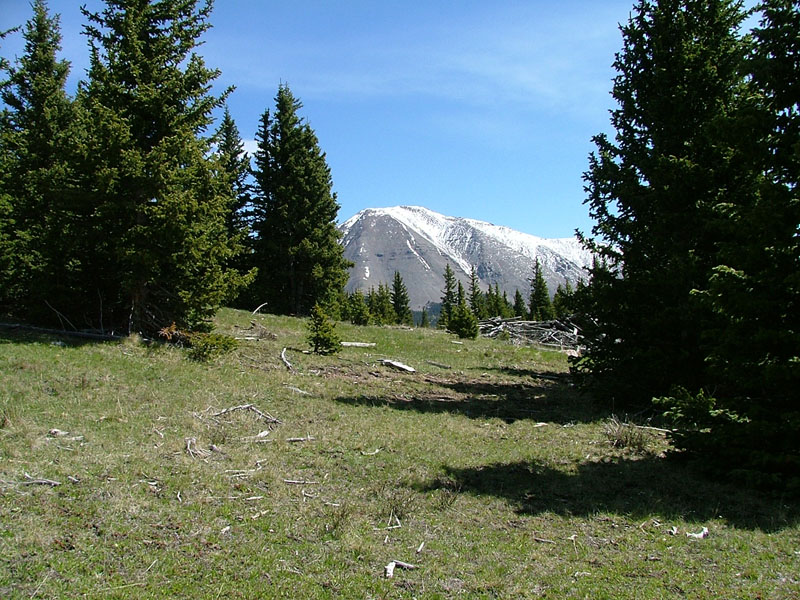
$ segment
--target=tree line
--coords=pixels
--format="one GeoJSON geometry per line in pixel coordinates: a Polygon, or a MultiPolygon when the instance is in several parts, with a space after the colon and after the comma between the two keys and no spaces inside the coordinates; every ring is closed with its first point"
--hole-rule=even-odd
{"type": "Polygon", "coordinates": [[[349,264],[343,257],[335,222],[339,206],[332,188],[331,174],[312,128],[297,115],[302,105],[285,84],[278,87],[274,110],[265,110],[256,135],[257,145],[252,168],[225,102],[232,88],[215,95],[210,91],[220,72],[207,66],[196,50],[209,27],[212,3],[195,0],[109,0],[99,13],[82,8],[90,58],[88,74],[72,98],[65,91],[70,62],[58,57],[61,40],[58,15],[50,15],[45,0],[34,0],[32,18],[20,29],[25,41],[24,54],[13,62],[2,58],[0,145],[0,312],[33,322],[79,329],[150,334],[174,323],[180,329],[205,329],[221,304],[264,303],[272,313],[308,315],[314,305],[334,301],[347,279],[349,264]],[[211,132],[214,112],[225,110],[219,129],[211,132]]]}
{"type": "MultiPolygon", "coordinates": [[[[585,284],[580,280],[574,289],[569,281],[559,284],[552,300],[539,260],[535,259],[527,304],[520,290],[516,289],[513,304],[509,299],[506,291],[501,291],[498,284],[490,285],[485,291],[481,290],[475,266],[471,268],[469,283],[467,289],[458,279],[448,263],[443,274],[444,284],[438,317],[436,327],[456,332],[473,330],[469,323],[474,319],[477,333],[477,321],[493,317],[526,319],[538,321],[567,318],[573,314],[576,308],[576,294],[585,284]]],[[[429,327],[433,324],[427,306],[421,310],[419,321],[415,324],[407,289],[400,273],[395,271],[392,284],[380,283],[377,288],[372,287],[365,293],[359,289],[349,293],[344,293],[334,310],[334,316],[357,325],[381,325],[390,324],[429,327]]]]}
{"type": "Polygon", "coordinates": [[[610,113],[615,136],[598,135],[585,177],[588,209],[596,224],[582,239],[598,258],[580,301],[587,351],[574,365],[586,385],[617,409],[651,404],[671,417],[675,447],[725,471],[761,484],[800,487],[800,199],[797,188],[800,171],[800,5],[794,0],[764,0],[750,13],[734,0],[639,0],[622,30],[623,45],[616,57],[612,94],[618,106],[610,113]],[[752,31],[742,32],[743,21],[753,14],[759,23],[752,31]]]}

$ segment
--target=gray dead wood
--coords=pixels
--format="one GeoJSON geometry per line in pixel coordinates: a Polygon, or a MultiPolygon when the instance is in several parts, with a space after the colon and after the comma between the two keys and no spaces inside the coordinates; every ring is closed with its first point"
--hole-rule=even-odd
{"type": "Polygon", "coordinates": [[[453,368],[451,366],[433,361],[429,360],[426,360],[426,363],[439,368],[448,370],[453,368]]]}
{"type": "Polygon", "coordinates": [[[415,373],[416,371],[414,368],[397,361],[388,359],[383,359],[380,361],[384,366],[388,366],[397,370],[411,373],[415,373]]]}
{"type": "Polygon", "coordinates": [[[40,478],[35,478],[28,474],[29,473],[24,473],[26,480],[18,483],[21,485],[45,485],[49,486],[54,487],[61,485],[60,482],[48,479],[40,478]]]}
{"type": "Polygon", "coordinates": [[[289,371],[293,371],[294,369],[292,365],[286,357],[286,354],[287,348],[284,347],[281,353],[281,359],[289,371]]]}
{"type": "Polygon", "coordinates": [[[261,411],[252,404],[245,404],[226,408],[212,415],[214,417],[219,417],[231,412],[242,410],[247,410],[253,412],[268,423],[282,424],[282,422],[269,414],[261,411]]]}
{"type": "Polygon", "coordinates": [[[346,347],[374,347],[378,344],[367,342],[350,342],[344,341],[340,342],[341,346],[346,347]]]}
{"type": "Polygon", "coordinates": [[[505,334],[513,343],[526,344],[536,344],[563,349],[575,350],[580,347],[581,340],[580,329],[574,324],[567,320],[531,321],[523,321],[518,318],[506,319],[496,317],[479,322],[479,331],[484,337],[495,338],[505,334]]]}

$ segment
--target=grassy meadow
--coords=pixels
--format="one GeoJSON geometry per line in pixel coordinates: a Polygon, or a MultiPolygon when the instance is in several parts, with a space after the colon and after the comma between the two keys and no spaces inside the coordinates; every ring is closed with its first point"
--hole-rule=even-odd
{"type": "Polygon", "coordinates": [[[376,347],[349,347],[328,358],[305,353],[304,320],[223,310],[217,318],[217,331],[244,339],[234,351],[209,363],[191,360],[186,349],[137,341],[91,343],[0,328],[0,598],[698,598],[800,598],[800,514],[796,501],[706,480],[682,463],[664,458],[667,447],[663,433],[598,407],[571,385],[563,353],[483,339],[462,341],[435,330],[336,326],[343,340],[376,343],[376,347]],[[381,364],[381,359],[395,359],[417,369],[409,374],[381,364]],[[282,348],[295,369],[290,372],[281,360],[282,348]],[[385,567],[394,560],[399,562],[388,578],[385,567]]]}

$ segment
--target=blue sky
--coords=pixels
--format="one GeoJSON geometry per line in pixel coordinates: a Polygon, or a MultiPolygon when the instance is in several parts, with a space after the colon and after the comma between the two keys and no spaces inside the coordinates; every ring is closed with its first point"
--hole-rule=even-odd
{"type": "MultiPolygon", "coordinates": [[[[584,201],[582,174],[587,168],[592,135],[609,129],[608,111],[614,106],[610,94],[614,54],[622,47],[618,24],[627,20],[634,0],[420,1],[216,0],[212,25],[200,50],[208,65],[223,71],[216,87],[237,86],[228,103],[243,138],[252,141],[261,113],[272,106],[278,86],[283,81],[304,104],[301,113],[316,132],[331,168],[342,221],[364,208],[408,204],[421,205],[441,213],[484,220],[543,237],[564,237],[591,227],[584,201]]],[[[100,1],[49,0],[50,12],[62,14],[63,56],[72,62],[71,89],[84,77],[88,59],[79,6],[84,3],[92,10],[103,8],[100,1]]],[[[26,22],[31,12],[28,0],[0,0],[0,30],[26,22]]],[[[19,35],[0,47],[1,55],[12,58],[22,52],[19,35]]]]}

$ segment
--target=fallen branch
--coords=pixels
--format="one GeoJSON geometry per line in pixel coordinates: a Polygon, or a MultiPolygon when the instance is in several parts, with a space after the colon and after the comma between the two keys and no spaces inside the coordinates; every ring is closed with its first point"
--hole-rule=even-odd
{"type": "Polygon", "coordinates": [[[253,412],[266,421],[272,423],[281,424],[281,421],[270,415],[261,411],[252,404],[245,404],[226,408],[212,415],[214,417],[219,417],[228,413],[240,410],[248,410],[253,412]]]}
{"type": "Polygon", "coordinates": [[[198,458],[196,457],[204,458],[210,455],[209,451],[201,449],[197,447],[197,442],[196,438],[186,438],[186,450],[189,455],[193,458],[198,458]]]}
{"type": "Polygon", "coordinates": [[[291,391],[292,391],[301,395],[311,395],[310,393],[297,387],[293,386],[287,386],[289,385],[285,386],[291,391]]]}
{"type": "Polygon", "coordinates": [[[45,485],[49,486],[54,487],[61,485],[60,482],[48,479],[38,478],[34,478],[27,473],[23,473],[27,481],[19,482],[20,485],[45,485]]]}
{"type": "Polygon", "coordinates": [[[412,564],[397,560],[393,560],[384,567],[384,573],[386,578],[393,578],[395,568],[400,568],[410,570],[416,569],[418,567],[412,564]]]}
{"type": "Polygon", "coordinates": [[[414,368],[394,360],[387,359],[383,359],[380,361],[384,366],[388,366],[397,370],[412,373],[417,372],[414,368]]]}
{"type": "Polygon", "coordinates": [[[340,342],[341,346],[346,347],[376,347],[377,343],[361,342],[348,342],[344,341],[340,342]]]}
{"type": "Polygon", "coordinates": [[[302,480],[293,480],[285,479],[282,481],[286,484],[291,485],[317,485],[320,483],[316,481],[302,480]]]}
{"type": "Polygon", "coordinates": [[[255,309],[251,314],[251,316],[256,315],[260,309],[264,307],[269,302],[264,302],[255,309]]]}
{"type": "Polygon", "coordinates": [[[287,349],[288,348],[284,347],[280,355],[281,359],[289,371],[293,371],[294,369],[292,365],[288,360],[286,357],[286,353],[287,349]]]}
{"type": "Polygon", "coordinates": [[[444,369],[448,369],[446,370],[452,369],[452,367],[448,365],[429,360],[426,360],[426,363],[439,368],[444,369]]]}
{"type": "Polygon", "coordinates": [[[286,438],[285,442],[294,443],[305,442],[310,441],[314,441],[315,439],[313,436],[309,435],[305,436],[307,437],[296,437],[286,438]]]}

